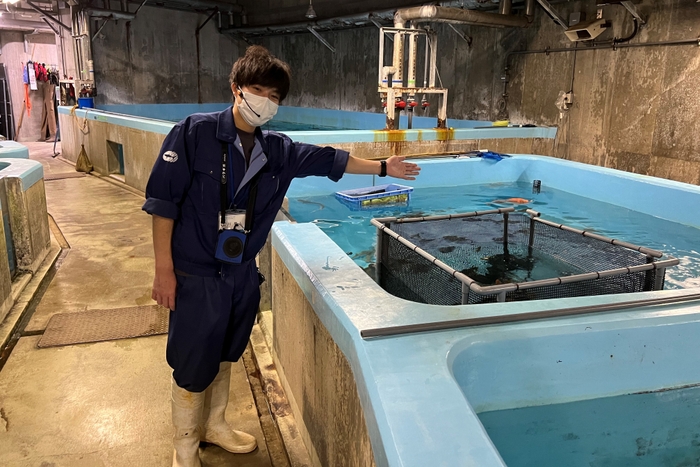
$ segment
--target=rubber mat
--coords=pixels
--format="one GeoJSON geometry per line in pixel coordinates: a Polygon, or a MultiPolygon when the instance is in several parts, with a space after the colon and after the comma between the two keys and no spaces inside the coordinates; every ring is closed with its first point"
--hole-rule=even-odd
{"type": "Polygon", "coordinates": [[[168,327],[169,310],[158,305],[143,306],[112,309],[102,309],[71,313],[60,313],[52,316],[42,337],[37,345],[41,348],[71,345],[157,335],[167,333],[168,327]]]}

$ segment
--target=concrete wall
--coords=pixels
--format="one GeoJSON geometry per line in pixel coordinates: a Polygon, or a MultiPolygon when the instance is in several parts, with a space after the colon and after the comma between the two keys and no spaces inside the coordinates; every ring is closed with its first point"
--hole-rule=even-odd
{"type": "MultiPolygon", "coordinates": [[[[443,83],[450,91],[448,114],[451,118],[492,120],[507,116],[514,122],[558,126],[560,130],[556,144],[556,155],[563,158],[693,183],[700,183],[700,123],[696,117],[700,111],[700,72],[700,54],[695,46],[655,47],[541,55],[513,56],[510,60],[508,99],[504,101],[502,77],[507,53],[511,51],[572,46],[555,23],[538,7],[535,24],[527,30],[498,29],[464,26],[456,27],[473,38],[471,47],[448,26],[436,25],[439,37],[439,68],[443,83]],[[576,101],[573,108],[561,118],[555,104],[559,92],[573,89],[576,101]]],[[[379,100],[375,88],[379,34],[375,28],[322,34],[338,50],[335,55],[311,35],[269,37],[258,40],[291,64],[295,77],[286,105],[378,112],[379,100]]],[[[643,0],[637,7],[650,21],[632,42],[690,39],[700,36],[700,5],[686,0],[643,0]]],[[[599,39],[606,40],[627,35],[632,31],[631,16],[620,6],[608,6],[603,10],[614,26],[599,39]]],[[[590,0],[556,5],[556,9],[566,18],[571,11],[580,10],[595,16],[595,3],[590,0]]]]}
{"type": "Polygon", "coordinates": [[[215,17],[200,30],[200,48],[198,65],[195,31],[205,20],[208,15],[168,10],[144,6],[134,21],[109,22],[93,42],[95,77],[98,92],[96,104],[113,104],[225,102],[232,100],[227,77],[239,52],[237,41],[218,32],[215,17]]]}
{"type": "Polygon", "coordinates": [[[273,333],[274,345],[273,356],[299,430],[316,466],[347,466],[370,467],[375,465],[368,433],[353,374],[347,360],[321,322],[296,281],[274,250],[272,256],[272,269],[274,329],[273,333]]]}
{"type": "MultiPolygon", "coordinates": [[[[696,117],[700,111],[700,54],[697,46],[687,46],[588,51],[572,53],[515,57],[511,60],[512,65],[509,108],[513,121],[533,121],[539,124],[558,125],[561,130],[557,146],[557,155],[563,158],[696,184],[700,183],[700,123],[696,117]],[[553,104],[559,91],[574,90],[575,102],[573,108],[561,118],[553,104]]],[[[682,0],[645,1],[638,5],[640,12],[650,20],[648,24],[631,43],[688,39],[697,38],[700,33],[700,5],[682,0]]],[[[528,48],[533,49],[568,45],[552,22],[540,19],[540,29],[529,33],[528,48]]],[[[632,31],[631,17],[621,8],[605,8],[607,18],[613,19],[615,36],[621,37],[632,31]]],[[[584,3],[560,10],[565,12],[588,4],[584,3]]]]}

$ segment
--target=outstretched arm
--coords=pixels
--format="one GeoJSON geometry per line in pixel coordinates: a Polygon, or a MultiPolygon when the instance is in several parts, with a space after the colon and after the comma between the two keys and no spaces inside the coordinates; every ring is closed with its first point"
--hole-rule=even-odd
{"type": "MultiPolygon", "coordinates": [[[[416,164],[404,161],[405,156],[393,156],[386,160],[387,166],[387,175],[397,178],[408,180],[414,180],[420,171],[420,167],[416,164]]],[[[367,160],[361,159],[351,156],[349,156],[345,172],[353,174],[372,174],[376,175],[380,174],[381,166],[381,162],[374,160],[367,160]]]]}

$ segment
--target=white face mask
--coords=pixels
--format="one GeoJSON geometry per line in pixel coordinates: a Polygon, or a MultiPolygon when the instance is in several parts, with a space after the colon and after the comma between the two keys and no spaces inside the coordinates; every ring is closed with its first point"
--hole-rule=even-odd
{"type": "Polygon", "coordinates": [[[256,95],[250,92],[243,93],[242,89],[239,87],[241,94],[242,102],[238,106],[239,113],[248,124],[254,127],[258,127],[263,125],[273,118],[278,109],[278,104],[274,103],[268,98],[256,95]]]}

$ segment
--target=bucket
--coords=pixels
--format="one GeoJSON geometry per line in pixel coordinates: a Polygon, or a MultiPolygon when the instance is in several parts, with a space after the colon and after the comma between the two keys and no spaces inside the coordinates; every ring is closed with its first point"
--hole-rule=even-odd
{"type": "Polygon", "coordinates": [[[78,107],[81,108],[94,108],[94,98],[92,97],[79,97],[78,100],[78,107]]]}

